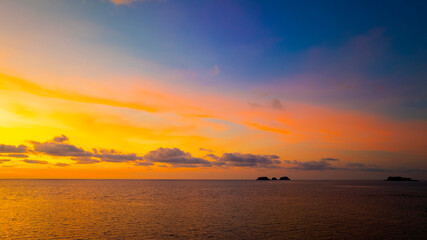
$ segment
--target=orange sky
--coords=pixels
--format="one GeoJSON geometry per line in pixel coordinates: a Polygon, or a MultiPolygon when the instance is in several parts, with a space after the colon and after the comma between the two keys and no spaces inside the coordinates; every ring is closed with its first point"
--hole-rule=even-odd
{"type": "MultiPolygon", "coordinates": [[[[391,117],[380,112],[368,110],[370,103],[361,96],[361,107],[356,108],[349,102],[331,104],[314,98],[345,91],[359,91],[359,76],[349,73],[349,80],[339,84],[332,79],[327,87],[317,82],[312,75],[300,75],[297,82],[262,82],[247,84],[237,81],[227,83],[232,76],[226,76],[220,65],[213,65],[208,69],[180,69],[145,58],[137,57],[119,45],[98,44],[95,40],[116,33],[107,27],[67,14],[58,22],[48,21],[60,17],[54,13],[43,17],[43,10],[8,3],[9,8],[27,13],[15,26],[0,23],[0,30],[5,34],[0,44],[0,178],[113,178],[250,179],[263,175],[280,177],[285,175],[298,179],[355,179],[360,178],[381,179],[391,174],[399,174],[425,178],[427,167],[427,123],[424,119],[391,117]],[[25,27],[27,21],[33,21],[35,27],[25,27]],[[25,144],[25,150],[16,148],[25,144]]],[[[372,106],[383,101],[391,104],[399,99],[391,97],[372,102],[372,106]]]]}

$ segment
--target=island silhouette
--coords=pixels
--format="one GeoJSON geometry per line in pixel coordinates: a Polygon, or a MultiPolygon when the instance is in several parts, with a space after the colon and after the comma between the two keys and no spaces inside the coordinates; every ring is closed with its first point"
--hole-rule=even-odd
{"type": "MultiPolygon", "coordinates": [[[[271,179],[265,176],[261,176],[263,177],[259,177],[255,180],[260,181],[260,180],[263,181],[268,181],[271,179]]],[[[279,181],[280,180],[290,180],[290,178],[286,176],[282,176],[284,177],[280,177],[279,181]]],[[[276,177],[274,177],[270,180],[278,180],[276,177]]]]}
{"type": "Polygon", "coordinates": [[[407,177],[395,176],[389,176],[386,181],[418,181],[407,177]]]}

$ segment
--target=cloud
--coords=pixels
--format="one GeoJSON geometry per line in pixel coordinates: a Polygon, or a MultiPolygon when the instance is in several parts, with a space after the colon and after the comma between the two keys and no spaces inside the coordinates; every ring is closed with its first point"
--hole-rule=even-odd
{"type": "Polygon", "coordinates": [[[123,154],[112,149],[113,150],[108,150],[102,149],[98,152],[95,148],[95,154],[93,154],[93,157],[99,158],[101,161],[108,162],[125,162],[138,160],[142,160],[142,157],[137,156],[135,153],[127,154],[123,154]]]}
{"type": "Polygon", "coordinates": [[[70,159],[76,161],[77,164],[90,164],[99,163],[100,161],[101,160],[94,159],[90,157],[74,157],[76,158],[72,158],[70,159]]]}
{"type": "Polygon", "coordinates": [[[70,166],[70,164],[64,163],[56,163],[55,166],[61,167],[65,167],[70,166]]]}
{"type": "Polygon", "coordinates": [[[281,161],[279,160],[279,156],[275,155],[256,155],[252,154],[230,153],[224,153],[214,164],[218,166],[225,166],[242,167],[246,167],[269,168],[276,168],[280,167],[281,161]]]}
{"type": "Polygon", "coordinates": [[[271,106],[275,109],[280,110],[284,110],[285,108],[285,107],[278,99],[274,98],[271,103],[271,106]]]}
{"type": "Polygon", "coordinates": [[[150,166],[155,165],[153,163],[149,162],[137,162],[133,165],[138,166],[150,166]]]}
{"type": "Polygon", "coordinates": [[[220,69],[219,69],[218,65],[214,65],[214,74],[216,75],[220,73],[220,69]]]}
{"type": "Polygon", "coordinates": [[[339,161],[339,159],[337,158],[323,158],[320,160],[325,161],[339,161]]]}
{"type": "Polygon", "coordinates": [[[210,161],[200,158],[192,157],[190,153],[183,152],[183,151],[177,148],[158,148],[157,150],[151,151],[144,156],[143,159],[153,162],[157,162],[166,163],[175,166],[193,167],[194,166],[210,166],[212,165],[210,161]]]}
{"type": "Polygon", "coordinates": [[[331,164],[326,160],[322,159],[318,161],[308,161],[304,162],[293,160],[295,161],[285,161],[285,162],[294,166],[290,167],[289,168],[289,169],[300,170],[317,170],[321,171],[328,170],[337,170],[338,168],[331,166],[331,164]]]}
{"type": "Polygon", "coordinates": [[[7,90],[15,90],[27,92],[38,96],[55,98],[60,99],[77,102],[88,103],[101,104],[111,106],[127,108],[137,110],[153,113],[158,111],[157,107],[136,103],[130,103],[95,97],[79,94],[74,92],[70,92],[56,89],[55,90],[46,88],[22,79],[12,77],[0,74],[0,85],[4,90],[7,85],[7,90]]]}
{"type": "Polygon", "coordinates": [[[339,166],[333,165],[329,162],[336,162],[341,161],[337,158],[323,158],[318,161],[310,161],[304,162],[293,160],[295,161],[286,161],[284,162],[294,166],[288,167],[288,169],[301,170],[309,170],[307,171],[315,170],[319,171],[332,170],[359,171],[382,172],[394,171],[391,169],[386,169],[376,165],[366,165],[362,163],[353,163],[355,162],[348,163],[344,166],[339,166]]]}
{"type": "Polygon", "coordinates": [[[42,143],[34,141],[30,142],[34,145],[34,151],[40,153],[42,153],[53,156],[70,156],[74,157],[85,156],[91,156],[92,154],[93,153],[89,152],[86,151],[81,148],[79,148],[74,145],[63,143],[64,139],[69,139],[65,136],[63,135],[61,136],[55,137],[52,141],[48,142],[44,142],[42,143]]]}
{"type": "Polygon", "coordinates": [[[42,143],[34,141],[30,142],[34,145],[34,153],[39,153],[48,155],[52,156],[67,157],[73,157],[72,160],[74,160],[79,164],[91,164],[101,162],[126,162],[140,160],[143,158],[134,153],[124,154],[120,152],[113,149],[109,150],[103,149],[98,150],[93,148],[93,152],[87,151],[82,148],[76,146],[68,143],[63,143],[69,140],[68,136],[62,135],[60,136],[54,137],[51,141],[47,141],[42,143]]]}
{"type": "Polygon", "coordinates": [[[67,136],[63,135],[59,136],[54,137],[53,141],[56,142],[61,143],[65,141],[68,141],[69,139],[67,136]]]}
{"type": "Polygon", "coordinates": [[[217,160],[220,158],[214,154],[206,154],[205,157],[211,158],[217,160]]]}
{"type": "Polygon", "coordinates": [[[121,5],[130,4],[133,2],[137,1],[135,0],[110,0],[113,4],[117,5],[121,5]]]}
{"type": "Polygon", "coordinates": [[[47,161],[39,160],[34,160],[26,159],[21,161],[32,164],[48,164],[48,163],[47,161]]]}
{"type": "MultiPolygon", "coordinates": [[[[423,169],[411,169],[399,168],[387,169],[376,165],[359,163],[355,162],[343,163],[340,159],[331,157],[325,157],[315,161],[299,161],[295,160],[291,161],[287,160],[283,161],[287,165],[284,167],[278,155],[265,155],[234,153],[224,153],[220,156],[211,153],[213,150],[201,148],[198,150],[210,152],[202,158],[194,157],[189,153],[176,148],[159,148],[146,154],[142,157],[134,153],[130,153],[126,154],[113,149],[109,150],[105,149],[92,149],[92,151],[87,151],[82,148],[76,146],[65,142],[69,140],[64,134],[42,143],[33,141],[34,149],[29,148],[24,145],[15,146],[13,145],[0,145],[0,149],[8,154],[0,155],[3,156],[21,158],[27,158],[28,155],[19,152],[28,152],[30,155],[35,154],[63,157],[63,159],[75,161],[75,164],[92,164],[104,162],[123,163],[133,163],[134,166],[152,166],[156,163],[164,163],[155,167],[183,167],[187,168],[208,167],[219,167],[223,168],[234,167],[263,168],[283,168],[295,170],[314,171],[338,170],[345,171],[389,172],[423,172],[427,171],[423,169]]],[[[23,162],[33,164],[48,164],[47,161],[40,160],[24,159],[23,162]]],[[[64,167],[71,165],[66,163],[56,163],[55,166],[64,167]]],[[[6,162],[10,162],[10,159],[0,159],[0,164],[6,162]]]]}
{"type": "Polygon", "coordinates": [[[29,156],[25,154],[21,154],[17,153],[19,154],[14,154],[0,155],[0,156],[4,156],[18,158],[26,158],[29,156]]]}
{"type": "Polygon", "coordinates": [[[146,1],[148,0],[110,0],[110,2],[111,2],[115,5],[127,5],[131,4],[135,2],[139,2],[146,1]]]}
{"type": "Polygon", "coordinates": [[[213,150],[204,148],[199,148],[199,150],[204,151],[206,151],[210,153],[215,152],[213,150]]]}
{"type": "Polygon", "coordinates": [[[381,167],[380,166],[372,165],[367,166],[367,165],[360,163],[353,163],[351,162],[346,165],[348,170],[366,171],[379,172],[391,171],[393,170],[388,170],[381,167]]]}
{"type": "Polygon", "coordinates": [[[27,146],[23,145],[16,146],[12,145],[8,145],[0,144],[0,153],[26,153],[27,151],[27,146]]]}

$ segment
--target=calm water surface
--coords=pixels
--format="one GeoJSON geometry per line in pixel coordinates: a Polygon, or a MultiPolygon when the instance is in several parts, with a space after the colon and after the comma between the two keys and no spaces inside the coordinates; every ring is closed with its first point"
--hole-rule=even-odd
{"type": "Polygon", "coordinates": [[[344,181],[293,181],[287,182],[227,181],[126,180],[0,180],[0,239],[213,239],[427,239],[427,182],[344,181]]]}

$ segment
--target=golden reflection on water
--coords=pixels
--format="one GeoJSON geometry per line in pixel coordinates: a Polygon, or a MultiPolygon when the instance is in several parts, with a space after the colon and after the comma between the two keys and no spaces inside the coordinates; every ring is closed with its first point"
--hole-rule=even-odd
{"type": "Polygon", "coordinates": [[[310,236],[317,239],[364,238],[419,238],[425,236],[426,231],[423,223],[427,222],[426,183],[392,184],[381,182],[332,182],[296,181],[284,182],[224,181],[97,180],[0,180],[0,236],[5,239],[207,239],[301,239],[310,236]]]}

